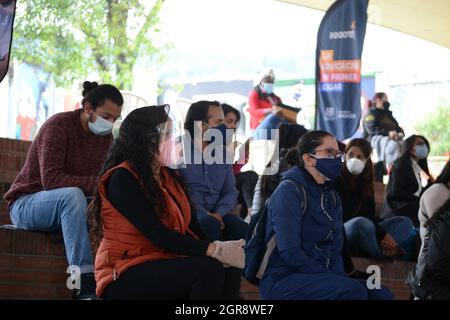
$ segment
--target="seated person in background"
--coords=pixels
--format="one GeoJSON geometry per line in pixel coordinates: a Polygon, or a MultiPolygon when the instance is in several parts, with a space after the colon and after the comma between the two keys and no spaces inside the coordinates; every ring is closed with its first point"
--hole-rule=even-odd
{"type": "Polygon", "coordinates": [[[446,201],[450,198],[450,160],[448,160],[441,173],[436,180],[434,184],[424,191],[420,199],[420,205],[418,214],[418,218],[420,223],[420,235],[422,242],[422,249],[426,233],[426,224],[433,216],[439,208],[443,206],[446,201]]]}
{"type": "MultiPolygon", "coordinates": [[[[277,158],[272,159],[272,162],[278,162],[278,171],[274,174],[264,174],[259,177],[254,191],[254,195],[251,213],[256,214],[260,209],[264,207],[266,200],[270,197],[277,187],[281,179],[283,173],[290,169],[291,167],[287,160],[288,154],[290,149],[295,147],[301,136],[308,132],[303,126],[292,124],[281,124],[279,127],[278,141],[277,142],[279,146],[279,154],[277,158]]],[[[272,166],[271,162],[268,167],[272,166]]]]}
{"type": "Polygon", "coordinates": [[[282,102],[281,98],[274,94],[273,90],[274,88],[275,78],[273,70],[269,70],[262,78],[259,83],[250,93],[248,102],[249,106],[248,110],[250,114],[250,126],[251,130],[255,130],[255,135],[256,139],[271,139],[271,129],[275,129],[282,123],[288,123],[283,118],[282,108],[276,105],[282,102]]]}
{"type": "Polygon", "coordinates": [[[218,129],[212,131],[212,136],[216,130],[221,135],[219,128],[223,125],[224,117],[222,109],[218,102],[208,101],[199,101],[191,105],[186,115],[185,128],[191,138],[190,144],[184,147],[188,155],[186,168],[179,170],[186,182],[190,196],[195,206],[195,213],[206,234],[213,240],[236,240],[246,238],[248,228],[248,224],[240,217],[230,212],[236,207],[238,193],[232,167],[232,160],[226,148],[222,145],[214,146],[215,142],[204,141],[210,133],[210,129],[218,129]],[[194,129],[197,125],[196,131],[200,133],[199,137],[194,137],[194,129]],[[214,157],[214,159],[207,158],[214,157]]]}
{"type": "Polygon", "coordinates": [[[82,299],[95,297],[95,281],[93,276],[94,266],[88,234],[86,214],[87,214],[87,198],[93,195],[97,181],[97,177],[112,142],[112,130],[114,122],[121,114],[123,98],[119,90],[113,86],[106,84],[100,85],[86,81],[83,85],[82,109],[56,114],[43,124],[31,146],[24,166],[8,192],[4,196],[9,206],[11,220],[18,228],[30,230],[51,231],[62,230],[67,258],[69,266],[79,267],[81,272],[81,289],[74,291],[73,298],[82,299]]]}
{"type": "Polygon", "coordinates": [[[302,80],[292,86],[290,90],[290,95],[285,99],[288,101],[284,101],[285,104],[293,107],[298,109],[296,119],[296,123],[303,126],[310,131],[311,126],[307,112],[305,106],[302,101],[302,95],[304,88],[304,84],[303,80],[302,80]]]}
{"type": "Polygon", "coordinates": [[[355,139],[350,141],[347,147],[345,162],[341,170],[341,176],[336,183],[336,189],[341,197],[343,210],[343,221],[349,249],[352,256],[363,256],[377,259],[398,257],[402,254],[402,250],[399,244],[406,240],[413,230],[413,225],[410,219],[406,217],[394,217],[383,220],[376,216],[374,190],[374,178],[373,165],[370,157],[372,149],[369,143],[363,139],[355,139]]]}
{"type": "MultiPolygon", "coordinates": [[[[244,219],[250,214],[250,210],[252,206],[254,192],[258,177],[257,173],[253,171],[249,171],[241,172],[241,169],[248,160],[248,148],[249,140],[247,140],[243,146],[245,154],[245,163],[233,163],[233,172],[235,176],[236,183],[236,187],[239,193],[237,202],[241,204],[240,216],[244,219]]],[[[238,126],[241,117],[239,111],[227,104],[222,104],[221,106],[224,113],[224,123],[227,129],[236,130],[238,126]]],[[[235,143],[232,140],[230,152],[233,154],[237,148],[235,143]]]]}
{"type": "Polygon", "coordinates": [[[382,92],[378,92],[369,103],[370,108],[369,113],[365,116],[363,124],[366,139],[370,142],[373,149],[376,150],[378,161],[375,165],[375,181],[379,182],[383,182],[383,175],[386,174],[386,168],[391,166],[394,161],[400,157],[402,141],[404,134],[397,121],[393,116],[392,111],[389,110],[390,106],[387,95],[382,92]]]}
{"type": "Polygon", "coordinates": [[[244,263],[243,240],[231,242],[210,242],[198,223],[185,189],[182,178],[173,168],[178,162],[170,155],[176,148],[176,138],[172,129],[174,124],[169,115],[169,106],[164,105],[138,108],[130,113],[122,124],[118,139],[114,143],[110,153],[101,172],[101,179],[95,201],[89,213],[91,218],[94,247],[100,242],[96,255],[95,268],[98,296],[107,299],[238,299],[239,291],[235,278],[239,279],[240,270],[236,268],[224,268],[222,263],[235,267],[242,268],[244,263]]]}
{"type": "Polygon", "coordinates": [[[339,150],[335,137],[324,131],[310,131],[301,137],[297,144],[295,157],[296,165],[286,172],[281,182],[271,197],[268,203],[266,234],[266,243],[275,235],[276,245],[270,256],[265,272],[260,282],[260,294],[262,299],[291,300],[354,300],[377,299],[392,299],[392,294],[385,288],[369,290],[365,280],[350,279],[345,273],[341,254],[343,237],[342,212],[341,202],[332,182],[339,176],[342,162],[342,154],[339,150]]]}
{"type": "Polygon", "coordinates": [[[417,135],[412,135],[405,140],[404,147],[404,151],[400,158],[395,162],[391,170],[387,187],[387,204],[391,211],[388,215],[404,216],[408,217],[412,220],[415,227],[419,227],[418,214],[420,197],[424,190],[433,182],[433,178],[429,174],[427,159],[430,149],[430,145],[428,141],[425,137],[417,135]],[[428,183],[426,187],[422,187],[421,175],[428,179],[428,183]]]}
{"type": "Polygon", "coordinates": [[[450,300],[450,213],[450,198],[445,203],[428,221],[425,226],[427,230],[422,251],[419,257],[418,262],[413,270],[411,271],[407,281],[411,289],[413,296],[419,299],[430,300],[450,300]]]}

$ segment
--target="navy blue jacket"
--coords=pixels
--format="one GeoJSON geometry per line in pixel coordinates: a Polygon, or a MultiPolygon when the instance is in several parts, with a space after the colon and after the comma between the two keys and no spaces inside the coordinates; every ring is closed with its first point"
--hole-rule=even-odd
{"type": "Polygon", "coordinates": [[[342,256],[343,234],[342,209],[340,197],[329,182],[324,185],[317,184],[311,175],[304,168],[294,167],[285,173],[281,183],[272,195],[268,204],[268,215],[266,235],[267,242],[275,232],[277,244],[269,259],[265,275],[285,276],[292,273],[316,273],[331,272],[344,275],[342,256]],[[301,205],[304,200],[303,191],[298,192],[294,184],[283,182],[286,178],[304,186],[308,198],[306,212],[302,215],[301,205]]]}
{"type": "Polygon", "coordinates": [[[185,146],[186,158],[187,161],[186,168],[179,170],[183,177],[188,188],[191,199],[195,206],[197,215],[206,215],[207,211],[217,213],[223,216],[231,212],[237,203],[238,193],[231,163],[226,164],[227,156],[231,157],[227,152],[224,146],[224,157],[218,157],[219,164],[215,162],[209,164],[205,162],[202,151],[198,150],[193,144],[185,146]]]}

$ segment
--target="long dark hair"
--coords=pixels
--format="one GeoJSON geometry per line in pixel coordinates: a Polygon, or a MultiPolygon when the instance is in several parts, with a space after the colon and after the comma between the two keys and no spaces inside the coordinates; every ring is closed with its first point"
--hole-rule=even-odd
{"type": "Polygon", "coordinates": [[[81,103],[84,108],[85,103],[89,102],[94,110],[105,102],[105,100],[110,100],[117,105],[122,106],[124,102],[123,97],[121,93],[117,88],[112,85],[106,84],[99,85],[97,82],[93,82],[85,81],[83,84],[83,89],[82,94],[83,98],[81,103]]]}
{"type": "Polygon", "coordinates": [[[203,100],[194,103],[190,106],[186,116],[184,128],[188,131],[192,139],[194,139],[194,127],[196,121],[208,122],[208,111],[210,106],[215,106],[220,107],[220,103],[216,101],[207,101],[203,100]]]}
{"type": "Polygon", "coordinates": [[[373,164],[371,158],[372,148],[370,144],[367,140],[363,139],[352,139],[348,144],[346,148],[347,153],[353,146],[359,148],[362,152],[367,160],[364,168],[362,172],[357,176],[350,173],[346,165],[343,165],[341,170],[342,174],[343,184],[344,188],[352,192],[357,192],[361,191],[364,199],[366,199],[374,195],[374,169],[373,164]]]}
{"type": "Polygon", "coordinates": [[[227,114],[230,113],[230,112],[235,114],[236,116],[236,122],[239,123],[241,119],[241,116],[239,111],[235,108],[228,104],[222,103],[224,104],[221,104],[222,109],[224,113],[225,118],[227,114]]]}
{"type": "MultiPolygon", "coordinates": [[[[115,141],[108,155],[100,172],[99,179],[109,170],[125,161],[127,161],[138,176],[142,185],[145,196],[155,207],[156,214],[160,217],[164,214],[165,205],[162,192],[155,178],[154,171],[158,163],[157,157],[159,153],[160,132],[157,130],[157,126],[162,123],[168,121],[169,105],[162,105],[158,106],[151,106],[139,108],[134,110],[126,117],[121,126],[118,138],[115,141]]],[[[97,189],[95,198],[89,207],[88,214],[91,240],[94,249],[96,249],[103,235],[101,216],[101,199],[97,189]]],[[[182,186],[186,190],[185,186],[181,177],[172,170],[168,169],[170,173],[182,186]]]]}
{"type": "MultiPolygon", "coordinates": [[[[415,146],[415,142],[417,138],[419,138],[423,139],[427,147],[429,152],[431,151],[429,142],[424,136],[418,135],[411,135],[411,136],[407,138],[404,142],[402,154],[400,158],[404,161],[410,161],[408,162],[409,164],[411,160],[411,153],[413,149],[415,146]]],[[[427,157],[423,159],[418,159],[418,161],[417,162],[421,169],[425,172],[430,176],[427,159],[427,157]]]]}
{"type": "Polygon", "coordinates": [[[305,165],[302,157],[304,154],[313,153],[317,147],[318,147],[323,143],[323,139],[328,136],[333,137],[333,135],[326,131],[320,130],[316,130],[314,131],[310,131],[302,136],[299,140],[295,148],[291,148],[286,156],[286,161],[292,165],[302,167],[305,165]]]}
{"type": "Polygon", "coordinates": [[[448,189],[448,184],[450,181],[450,161],[449,159],[439,175],[435,181],[435,183],[441,183],[447,186],[448,189]]]}

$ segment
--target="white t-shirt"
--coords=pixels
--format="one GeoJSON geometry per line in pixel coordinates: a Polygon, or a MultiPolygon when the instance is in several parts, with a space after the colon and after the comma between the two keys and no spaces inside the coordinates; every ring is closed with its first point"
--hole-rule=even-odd
{"type": "Polygon", "coordinates": [[[418,183],[418,188],[414,195],[418,197],[420,196],[422,189],[422,183],[420,173],[422,169],[420,167],[417,162],[413,159],[411,159],[412,167],[418,183]]]}
{"type": "Polygon", "coordinates": [[[0,60],[2,60],[5,55],[9,53],[10,43],[11,39],[12,25],[13,15],[9,13],[6,12],[0,8],[0,60]]]}
{"type": "Polygon", "coordinates": [[[422,246],[423,248],[423,243],[427,230],[427,229],[424,225],[445,203],[450,197],[450,189],[445,185],[441,183],[435,183],[426,190],[421,197],[420,201],[420,205],[418,214],[418,218],[420,223],[420,235],[422,242],[422,246]]]}

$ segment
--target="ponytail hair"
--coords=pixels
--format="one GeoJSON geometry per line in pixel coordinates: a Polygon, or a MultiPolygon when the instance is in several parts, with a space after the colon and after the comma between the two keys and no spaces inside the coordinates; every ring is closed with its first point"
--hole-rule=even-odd
{"type": "Polygon", "coordinates": [[[299,140],[296,147],[289,150],[286,156],[286,161],[293,166],[297,166],[304,167],[304,162],[302,158],[303,154],[313,153],[316,148],[322,144],[324,138],[328,136],[333,137],[329,132],[321,130],[317,130],[313,131],[310,131],[302,136],[299,140]]]}
{"type": "Polygon", "coordinates": [[[84,108],[85,103],[89,102],[93,109],[94,110],[105,102],[105,100],[110,100],[114,103],[121,107],[124,102],[123,97],[121,93],[115,86],[108,84],[104,84],[100,85],[96,82],[85,81],[83,84],[83,89],[82,94],[83,98],[81,103],[84,108]]]}

